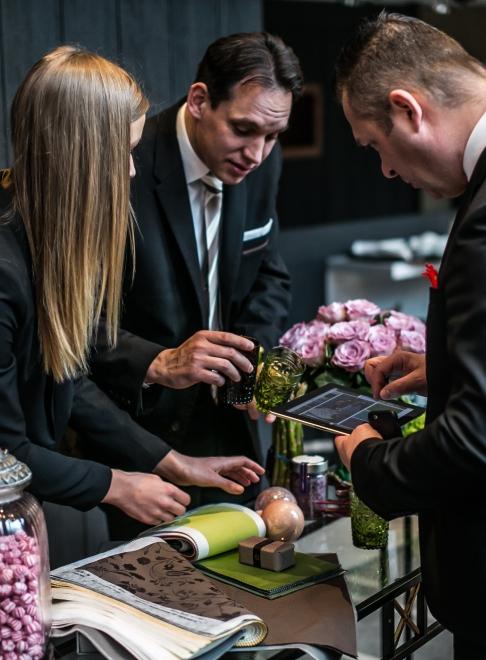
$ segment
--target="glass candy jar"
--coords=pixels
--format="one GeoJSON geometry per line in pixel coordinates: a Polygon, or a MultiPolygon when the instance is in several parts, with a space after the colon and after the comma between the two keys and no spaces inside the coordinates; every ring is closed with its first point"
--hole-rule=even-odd
{"type": "Polygon", "coordinates": [[[319,517],[319,513],[323,502],[326,498],[327,490],[327,472],[328,464],[326,460],[321,456],[299,455],[292,458],[291,465],[290,488],[304,514],[305,520],[313,520],[319,517]]]}
{"type": "Polygon", "coordinates": [[[39,659],[43,657],[50,629],[50,591],[47,534],[42,510],[36,499],[30,494],[22,490],[30,483],[32,475],[29,468],[5,451],[0,451],[0,657],[4,660],[12,660],[22,658],[39,659]]]}

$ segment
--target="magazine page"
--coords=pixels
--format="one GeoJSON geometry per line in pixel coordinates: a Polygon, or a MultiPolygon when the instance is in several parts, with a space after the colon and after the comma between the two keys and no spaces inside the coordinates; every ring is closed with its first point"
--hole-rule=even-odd
{"type": "Polygon", "coordinates": [[[126,647],[144,645],[150,653],[134,654],[140,658],[161,657],[161,644],[171,657],[189,657],[216,639],[244,629],[238,643],[245,645],[260,642],[267,632],[263,621],[229,598],[163,540],[148,536],[105,553],[55,570],[51,572],[54,604],[53,617],[53,629],[75,623],[97,628],[110,635],[126,647]]]}
{"type": "Polygon", "coordinates": [[[166,541],[179,552],[192,561],[197,561],[236,548],[239,542],[251,536],[265,536],[266,530],[265,525],[261,517],[253,510],[237,504],[220,503],[196,508],[171,522],[154,527],[148,530],[141,536],[158,536],[166,541]]]}

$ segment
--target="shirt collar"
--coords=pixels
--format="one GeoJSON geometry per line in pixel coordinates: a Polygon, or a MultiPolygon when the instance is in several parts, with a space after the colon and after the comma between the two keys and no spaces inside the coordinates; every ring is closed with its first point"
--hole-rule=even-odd
{"type": "Polygon", "coordinates": [[[463,168],[468,180],[470,180],[475,167],[482,153],[486,147],[486,113],[484,113],[476,124],[466,144],[463,159],[463,168]]]}
{"type": "Polygon", "coordinates": [[[176,122],[176,132],[187,184],[192,183],[200,179],[209,172],[208,168],[197,155],[190,142],[187,131],[185,119],[186,103],[184,103],[179,109],[176,122]]]}

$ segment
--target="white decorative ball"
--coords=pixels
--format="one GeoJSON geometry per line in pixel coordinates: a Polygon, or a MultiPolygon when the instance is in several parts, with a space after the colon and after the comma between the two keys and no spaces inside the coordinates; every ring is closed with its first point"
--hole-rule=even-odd
{"type": "Polygon", "coordinates": [[[255,504],[255,510],[259,512],[263,510],[270,502],[278,500],[286,500],[292,502],[296,502],[296,499],[292,493],[288,489],[278,486],[274,486],[266,489],[261,492],[256,499],[255,504]]]}

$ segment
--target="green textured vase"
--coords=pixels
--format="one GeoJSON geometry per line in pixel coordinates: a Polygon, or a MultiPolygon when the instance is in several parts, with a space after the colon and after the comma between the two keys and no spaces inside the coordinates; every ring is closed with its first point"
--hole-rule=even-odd
{"type": "Polygon", "coordinates": [[[350,507],[352,535],[353,543],[355,547],[367,549],[381,549],[387,547],[389,525],[388,521],[384,519],[369,508],[365,503],[361,501],[353,491],[351,491],[350,507]]]}

